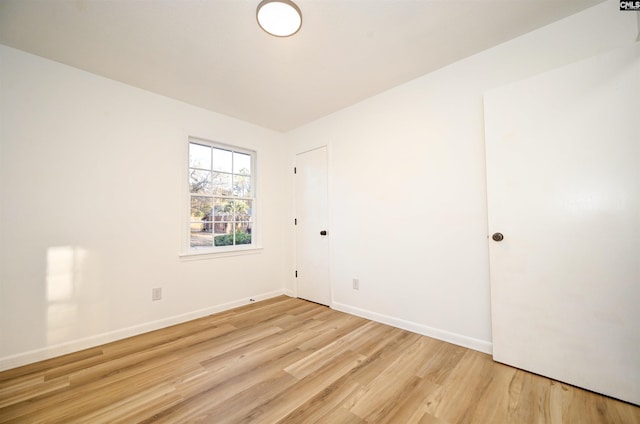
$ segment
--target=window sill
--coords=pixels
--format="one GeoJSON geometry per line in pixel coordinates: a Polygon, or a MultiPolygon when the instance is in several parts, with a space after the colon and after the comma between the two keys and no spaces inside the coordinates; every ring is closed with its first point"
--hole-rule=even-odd
{"type": "Polygon", "coordinates": [[[260,246],[253,246],[249,247],[236,247],[211,250],[195,250],[179,254],[180,261],[189,261],[211,259],[226,257],[248,255],[261,253],[264,249],[260,246]]]}

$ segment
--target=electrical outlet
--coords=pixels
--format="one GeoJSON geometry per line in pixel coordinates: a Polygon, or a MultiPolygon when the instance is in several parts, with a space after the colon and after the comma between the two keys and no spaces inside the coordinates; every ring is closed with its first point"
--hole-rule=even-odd
{"type": "Polygon", "coordinates": [[[152,288],[152,301],[157,301],[162,299],[162,288],[152,288]]]}
{"type": "Polygon", "coordinates": [[[353,278],[352,282],[354,291],[355,290],[359,290],[359,279],[357,278],[353,278]]]}

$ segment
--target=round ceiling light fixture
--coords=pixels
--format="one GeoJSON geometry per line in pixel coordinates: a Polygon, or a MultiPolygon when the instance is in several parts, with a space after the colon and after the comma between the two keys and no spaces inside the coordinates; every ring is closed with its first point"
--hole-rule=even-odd
{"type": "Polygon", "coordinates": [[[298,32],[302,24],[302,17],[300,9],[293,1],[287,0],[262,0],[257,7],[256,17],[259,25],[263,30],[272,35],[279,37],[285,37],[290,36],[298,32]]]}

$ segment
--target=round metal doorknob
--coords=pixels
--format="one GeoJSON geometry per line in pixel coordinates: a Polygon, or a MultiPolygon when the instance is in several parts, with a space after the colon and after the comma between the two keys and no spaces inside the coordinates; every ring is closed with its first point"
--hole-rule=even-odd
{"type": "Polygon", "coordinates": [[[492,235],[492,239],[497,242],[499,242],[503,240],[504,238],[503,234],[498,232],[492,235]]]}

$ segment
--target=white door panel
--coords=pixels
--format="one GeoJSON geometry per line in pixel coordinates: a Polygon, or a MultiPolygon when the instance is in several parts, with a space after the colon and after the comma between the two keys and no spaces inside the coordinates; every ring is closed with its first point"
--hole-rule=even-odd
{"type": "Polygon", "coordinates": [[[327,151],[326,146],[297,155],[295,180],[296,194],[296,244],[297,296],[320,304],[329,305],[331,296],[329,277],[328,190],[327,151]],[[322,236],[323,231],[328,233],[322,236]]]}
{"type": "Polygon", "coordinates": [[[490,260],[494,359],[527,370],[640,405],[640,117],[640,49],[634,45],[495,90],[485,95],[485,119],[489,213],[489,233],[504,233],[504,241],[496,242],[490,239],[490,260]]]}

